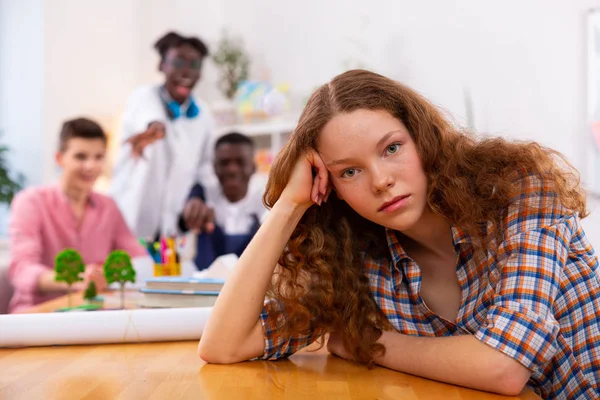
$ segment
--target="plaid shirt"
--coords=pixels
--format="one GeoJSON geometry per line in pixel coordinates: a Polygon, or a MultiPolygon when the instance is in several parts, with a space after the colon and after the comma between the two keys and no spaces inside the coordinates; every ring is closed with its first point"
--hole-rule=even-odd
{"type": "MultiPolygon", "coordinates": [[[[445,336],[471,334],[484,343],[518,361],[532,372],[528,387],[545,399],[600,399],[600,298],[599,265],[594,250],[588,241],[577,216],[564,210],[559,204],[553,190],[537,178],[527,176],[519,180],[521,187],[520,195],[513,199],[507,213],[505,239],[495,251],[475,250],[470,237],[458,227],[451,228],[453,242],[458,256],[457,277],[463,294],[457,320],[451,323],[429,310],[419,295],[421,279],[420,267],[404,252],[394,231],[388,230],[386,235],[391,257],[384,259],[365,258],[365,272],[370,279],[372,295],[393,326],[402,334],[425,336],[445,336]]],[[[284,338],[277,334],[275,321],[270,321],[264,310],[261,316],[265,334],[265,359],[275,359],[288,356],[317,339],[315,335],[284,338]]]]}

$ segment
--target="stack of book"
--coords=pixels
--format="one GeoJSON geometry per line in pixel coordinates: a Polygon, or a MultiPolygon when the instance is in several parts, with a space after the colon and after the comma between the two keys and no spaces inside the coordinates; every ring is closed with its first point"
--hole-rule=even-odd
{"type": "Polygon", "coordinates": [[[158,277],[147,280],[145,287],[140,289],[141,295],[139,303],[140,307],[163,308],[190,307],[209,307],[213,306],[221,289],[225,282],[224,280],[211,278],[193,278],[171,277],[158,277]]]}

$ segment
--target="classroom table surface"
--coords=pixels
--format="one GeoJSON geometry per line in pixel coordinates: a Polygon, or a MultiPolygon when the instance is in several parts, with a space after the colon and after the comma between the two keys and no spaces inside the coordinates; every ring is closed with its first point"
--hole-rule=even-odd
{"type": "MultiPolygon", "coordinates": [[[[23,310],[18,313],[50,313],[64,307],[68,306],[68,296],[62,296],[57,298],[23,310]]],[[[138,308],[137,303],[139,301],[140,295],[139,290],[131,289],[126,290],[125,299],[125,309],[133,309],[138,308]]],[[[116,290],[112,290],[99,295],[109,300],[111,308],[120,308],[120,291],[116,290]]],[[[76,292],[71,294],[72,298],[72,306],[76,306],[84,304],[83,292],[76,292]]]]}
{"type": "MultiPolygon", "coordinates": [[[[314,345],[285,360],[275,361],[257,361],[228,365],[205,364],[197,355],[197,341],[178,342],[63,346],[0,349],[0,399],[244,399],[422,399],[465,400],[540,399],[527,389],[518,397],[507,397],[464,388],[425,379],[379,367],[368,369],[328,354],[325,348],[318,349],[314,345]]],[[[50,312],[67,304],[65,297],[35,307],[32,312],[50,312]]],[[[81,302],[81,295],[76,295],[75,302],[81,302]]]]}

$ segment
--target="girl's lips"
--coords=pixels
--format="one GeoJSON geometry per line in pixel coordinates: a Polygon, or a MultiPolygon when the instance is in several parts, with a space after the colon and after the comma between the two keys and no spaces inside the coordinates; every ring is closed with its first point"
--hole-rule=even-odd
{"type": "Polygon", "coordinates": [[[400,195],[402,196],[397,196],[393,198],[393,199],[382,204],[378,210],[378,212],[384,212],[386,213],[395,211],[401,208],[405,205],[407,204],[408,199],[411,195],[400,195]]]}

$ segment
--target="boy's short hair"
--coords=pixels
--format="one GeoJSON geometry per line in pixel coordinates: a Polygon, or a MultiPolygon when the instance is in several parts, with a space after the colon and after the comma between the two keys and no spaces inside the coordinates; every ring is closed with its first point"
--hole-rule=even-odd
{"type": "Polygon", "coordinates": [[[106,145],[107,141],[107,136],[98,123],[86,118],[78,118],[70,120],[63,123],[60,133],[59,140],[59,150],[64,151],[69,140],[74,138],[91,139],[101,139],[106,145]]]}
{"type": "Polygon", "coordinates": [[[209,52],[207,47],[203,41],[196,37],[186,37],[174,32],[169,32],[158,39],[154,46],[154,47],[158,52],[161,58],[161,63],[165,58],[167,53],[170,48],[175,48],[185,44],[189,45],[199,52],[202,58],[208,56],[209,52]]]}
{"type": "Polygon", "coordinates": [[[221,144],[245,144],[250,146],[254,151],[254,144],[253,140],[249,137],[240,133],[236,132],[232,132],[222,136],[216,141],[215,146],[215,151],[221,144]]]}

